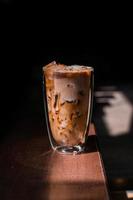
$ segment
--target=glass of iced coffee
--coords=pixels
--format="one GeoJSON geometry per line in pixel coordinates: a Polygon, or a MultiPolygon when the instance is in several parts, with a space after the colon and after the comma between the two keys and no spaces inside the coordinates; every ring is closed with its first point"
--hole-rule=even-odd
{"type": "Polygon", "coordinates": [[[92,111],[93,91],[93,69],[92,67],[76,65],[67,66],[63,64],[58,64],[55,62],[53,62],[43,67],[43,77],[44,83],[43,81],[44,91],[44,104],[47,126],[48,134],[51,145],[53,149],[63,153],[70,154],[75,154],[79,153],[84,152],[87,138],[88,136],[88,131],[90,124],[92,111]]]}

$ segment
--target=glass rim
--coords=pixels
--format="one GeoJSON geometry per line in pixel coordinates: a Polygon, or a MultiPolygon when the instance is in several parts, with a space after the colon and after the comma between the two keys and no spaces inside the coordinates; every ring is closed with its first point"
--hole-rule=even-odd
{"type": "MultiPolygon", "coordinates": [[[[67,73],[71,72],[72,73],[77,72],[81,72],[75,69],[78,68],[76,69],[80,68],[83,69],[87,69],[91,71],[94,71],[94,67],[85,65],[72,64],[74,65],[65,65],[66,67],[71,69],[74,68],[73,72],[72,70],[68,71],[70,70],[64,70],[60,69],[56,71],[56,68],[54,72],[54,70],[52,70],[53,72],[66,73],[67,71],[67,73]]],[[[42,70],[44,73],[47,72],[48,68],[47,69],[47,65],[44,65],[42,68],[42,70]]]]}

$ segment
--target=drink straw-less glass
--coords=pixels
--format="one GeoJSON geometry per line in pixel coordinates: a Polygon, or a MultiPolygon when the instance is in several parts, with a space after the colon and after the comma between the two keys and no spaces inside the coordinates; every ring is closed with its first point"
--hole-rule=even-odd
{"type": "Polygon", "coordinates": [[[93,99],[93,89],[94,75],[92,67],[75,65],[69,66],[58,64],[55,62],[43,67],[43,77],[44,83],[43,81],[44,93],[44,104],[48,135],[49,137],[50,143],[53,149],[66,154],[75,154],[79,153],[84,152],[88,135],[88,132],[91,120],[93,99]]]}

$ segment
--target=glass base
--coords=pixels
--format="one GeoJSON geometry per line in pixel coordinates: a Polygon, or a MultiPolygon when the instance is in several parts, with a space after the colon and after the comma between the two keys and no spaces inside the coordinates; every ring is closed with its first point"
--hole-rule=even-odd
{"type": "Polygon", "coordinates": [[[79,145],[75,146],[69,146],[71,147],[67,146],[60,146],[55,149],[60,153],[65,154],[73,154],[73,155],[82,153],[83,151],[84,153],[85,148],[82,146],[79,145]]]}

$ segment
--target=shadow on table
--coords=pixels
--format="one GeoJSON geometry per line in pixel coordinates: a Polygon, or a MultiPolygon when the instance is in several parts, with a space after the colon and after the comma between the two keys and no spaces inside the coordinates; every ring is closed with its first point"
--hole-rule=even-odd
{"type": "MultiPolygon", "coordinates": [[[[68,161],[64,155],[60,156],[55,156],[58,154],[50,148],[47,136],[46,137],[45,132],[43,136],[39,133],[41,132],[40,126],[34,125],[32,126],[32,130],[33,136],[26,132],[26,125],[23,120],[24,129],[18,126],[14,135],[3,143],[3,147],[1,155],[0,164],[0,196],[5,200],[12,199],[16,200],[20,199],[27,200],[41,200],[45,199],[56,200],[56,199],[61,200],[77,199],[77,195],[79,199],[96,199],[103,200],[103,196],[105,196],[106,192],[102,182],[99,180],[92,180],[86,181],[80,180],[76,181],[77,177],[83,177],[78,174],[72,173],[71,167],[73,168],[74,166],[69,167],[69,160],[70,158],[73,162],[78,161],[77,156],[70,156],[68,161]],[[64,170],[60,169],[58,163],[62,163],[65,167],[64,170]],[[25,137],[27,133],[29,136],[25,137]],[[58,175],[56,178],[56,171],[58,175]],[[20,134],[21,136],[16,135],[20,134]]],[[[95,137],[90,136],[90,146],[95,141],[95,137]]],[[[93,152],[97,149],[93,148],[89,148],[89,152],[93,152]]],[[[86,171],[86,176],[88,176],[88,171],[86,171]]],[[[82,171],[83,175],[85,173],[83,169],[82,171]]],[[[85,170],[86,166],[82,165],[85,170]]],[[[27,130],[30,131],[30,129],[27,130]]]]}

